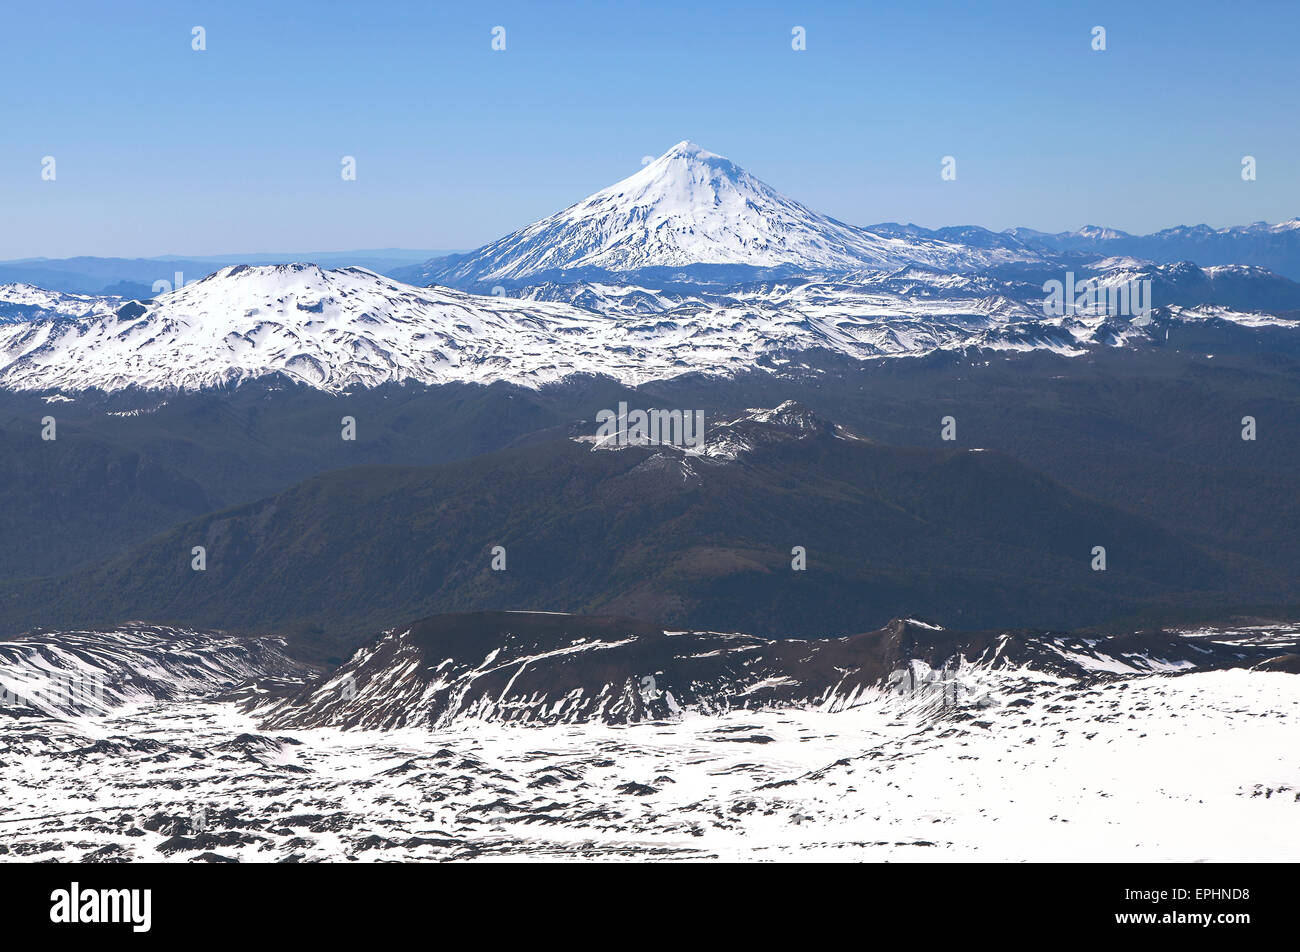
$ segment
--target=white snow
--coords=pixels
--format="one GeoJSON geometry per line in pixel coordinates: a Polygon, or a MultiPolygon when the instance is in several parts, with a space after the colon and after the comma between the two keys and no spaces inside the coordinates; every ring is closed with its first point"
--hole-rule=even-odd
{"type": "Polygon", "coordinates": [[[593,268],[622,271],[651,267],[676,267],[700,264],[736,264],[760,267],[792,266],[812,270],[842,270],[865,267],[895,267],[912,262],[956,270],[1003,261],[1031,259],[1032,255],[999,249],[978,249],[942,241],[913,238],[889,238],[825,217],[777,192],[729,160],[684,140],[636,173],[566,209],[504,237],[454,262],[445,272],[434,273],[435,280],[519,281],[551,270],[593,268]]]}
{"type": "Polygon", "coordinates": [[[206,851],[251,862],[286,858],[384,860],[442,859],[805,860],[1290,861],[1300,854],[1300,826],[1294,822],[1300,783],[1294,740],[1300,709],[1300,677],[1234,670],[1122,678],[1090,686],[1022,671],[1007,674],[1000,689],[1026,705],[991,707],[963,723],[923,715],[901,698],[880,694],[839,713],[811,710],[737,712],[631,726],[591,724],[523,728],[474,721],[449,730],[341,731],[329,728],[261,734],[255,720],[215,701],[129,705],[97,720],[93,737],[73,722],[0,722],[7,767],[0,777],[0,826],[8,851],[0,859],[76,860],[103,848],[136,860],[186,861],[206,851]]]}
{"type": "MultiPolygon", "coordinates": [[[[475,295],[443,288],[415,288],[359,268],[324,270],[309,264],[228,268],[158,298],[145,307],[75,320],[49,320],[0,325],[0,386],[16,390],[61,391],[224,387],[277,374],[312,387],[335,392],[401,381],[426,383],[507,381],[534,388],[577,374],[602,374],[633,385],[695,372],[726,376],[757,368],[787,374],[807,369],[787,357],[814,347],[861,360],[973,348],[1009,352],[1045,349],[1073,357],[1104,341],[1105,321],[1043,316],[1040,302],[1021,303],[999,294],[987,279],[963,279],[957,286],[941,275],[932,286],[916,277],[876,271],[850,280],[806,279],[734,289],[730,296],[658,295],[657,313],[622,313],[617,296],[601,298],[602,313],[559,301],[475,295]]],[[[1202,321],[1214,318],[1250,325],[1287,324],[1281,319],[1214,308],[1170,309],[1176,320],[1202,321]]],[[[1118,339],[1146,339],[1146,329],[1130,325],[1118,339]]]]}

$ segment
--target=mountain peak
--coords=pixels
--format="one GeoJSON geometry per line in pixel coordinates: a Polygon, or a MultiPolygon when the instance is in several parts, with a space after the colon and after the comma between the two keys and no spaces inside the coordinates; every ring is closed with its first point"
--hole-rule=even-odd
{"type": "MultiPolygon", "coordinates": [[[[733,182],[738,182],[743,178],[752,178],[740,167],[726,157],[709,151],[688,140],[682,140],[657,159],[649,163],[638,173],[598,194],[623,187],[634,179],[643,178],[651,180],[676,178],[678,189],[688,180],[703,182],[717,174],[733,182]]],[[[753,183],[764,188],[761,182],[754,178],[753,183]]]]}
{"type": "Polygon", "coordinates": [[[818,438],[832,438],[861,441],[861,437],[821,416],[797,401],[787,400],[774,408],[761,408],[751,409],[734,419],[717,424],[710,432],[704,454],[715,459],[734,460],[764,447],[787,446],[818,438]]]}
{"type": "Polygon", "coordinates": [[[712,157],[719,157],[712,153],[705,150],[690,140],[681,140],[669,149],[661,158],[665,158],[681,156],[697,156],[705,158],[712,157]]]}
{"type": "Polygon", "coordinates": [[[416,277],[418,281],[470,287],[506,282],[529,283],[572,275],[638,271],[642,269],[705,266],[736,266],[807,273],[850,272],[866,268],[891,269],[914,263],[966,269],[988,257],[947,241],[884,236],[828,218],[784,196],[729,159],[684,139],[632,175],[563,210],[470,253],[430,262],[416,277]]]}
{"type": "Polygon", "coordinates": [[[746,421],[784,427],[799,430],[821,430],[831,428],[832,424],[798,401],[786,400],[777,406],[769,409],[762,408],[750,409],[747,414],[732,422],[738,423],[746,421]]]}
{"type": "Polygon", "coordinates": [[[1038,254],[1018,245],[992,242],[981,228],[976,247],[967,242],[976,229],[959,229],[955,236],[885,232],[849,225],[816,212],[776,191],[733,161],[684,139],[630,176],[561,211],[469,253],[430,261],[411,275],[415,282],[481,290],[508,283],[522,285],[578,279],[599,280],[649,269],[747,268],[784,274],[842,274],[919,265],[957,272],[1009,261],[1038,260],[1038,254]]]}

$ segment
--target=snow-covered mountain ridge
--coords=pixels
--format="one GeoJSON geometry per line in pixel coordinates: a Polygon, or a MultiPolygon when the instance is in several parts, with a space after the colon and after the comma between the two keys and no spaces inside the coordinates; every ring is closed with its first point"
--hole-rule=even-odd
{"type": "MultiPolygon", "coordinates": [[[[1048,351],[1075,357],[1098,347],[1139,346],[1167,335],[1169,323],[1294,326],[1300,313],[1300,285],[1258,266],[1157,264],[1129,254],[1058,253],[1028,239],[972,227],[928,230],[890,223],[870,230],[835,221],[783,196],[729,160],[684,141],[622,182],[472,253],[428,262],[415,286],[356,267],[328,270],[306,263],[231,266],[144,303],[55,293],[23,285],[0,285],[0,388],[52,392],[221,388],[274,376],[330,392],[394,383],[507,382],[535,388],[577,375],[599,375],[633,386],[690,373],[729,376],[756,370],[788,374],[812,350],[856,360],[924,355],[940,351],[1048,351]],[[1045,308],[1045,281],[1081,288],[1148,287],[1149,315],[1045,308]]],[[[1075,237],[1112,246],[1112,237],[1093,228],[1075,237]]]]}
{"type": "Polygon", "coordinates": [[[130,623],[105,631],[34,631],[0,642],[0,715],[19,717],[55,717],[97,715],[129,703],[206,696],[255,678],[304,676],[308,669],[286,657],[284,642],[274,638],[241,639],[215,633],[130,623]]]}
{"type": "Polygon", "coordinates": [[[263,729],[447,727],[466,721],[503,721],[522,724],[631,723],[740,709],[814,708],[830,712],[848,709],[883,691],[905,694],[924,708],[944,708],[944,687],[951,689],[946,708],[987,707],[999,702],[987,695],[987,673],[1027,669],[1075,679],[1255,666],[1289,656],[1296,646],[1296,629],[1285,625],[1231,633],[1146,632],[1104,637],[1082,637],[1066,633],[956,632],[913,619],[895,619],[882,629],[840,638],[789,640],[711,631],[667,631],[632,619],[542,612],[486,612],[435,616],[383,633],[339,668],[291,694],[251,697],[244,706],[261,714],[263,729]]]}
{"type": "Polygon", "coordinates": [[[0,324],[14,322],[31,321],[54,318],[81,318],[111,314],[123,304],[122,300],[116,297],[78,294],[47,290],[29,284],[17,283],[0,284],[0,324]]]}
{"type": "MultiPolygon", "coordinates": [[[[358,267],[327,271],[310,264],[230,267],[144,304],[132,301],[112,314],[77,320],[50,320],[0,327],[0,383],[11,389],[196,389],[227,386],[275,374],[329,391],[408,380],[430,383],[508,379],[535,385],[601,367],[589,355],[602,353],[606,337],[622,341],[615,327],[590,312],[560,304],[511,301],[401,284],[358,267]]],[[[628,372],[640,370],[629,360],[628,372]]]]}
{"type": "Polygon", "coordinates": [[[578,374],[602,375],[633,385],[694,372],[726,376],[758,368],[782,374],[806,351],[818,349],[858,360],[923,355],[942,350],[1026,351],[1043,349],[1074,356],[1100,346],[1135,345],[1158,336],[1169,321],[1293,326],[1294,321],[1265,312],[1202,303],[1225,286],[1246,299],[1259,292],[1275,302],[1300,305],[1300,290],[1275,276],[1238,269],[1153,268],[1120,260],[1113,270],[1088,279],[1101,284],[1154,278],[1155,322],[1123,316],[1045,315],[1041,288],[1032,282],[953,274],[916,266],[830,278],[794,278],[718,290],[672,291],[607,284],[543,285],[514,292],[520,297],[476,295],[443,287],[417,288],[359,268],[325,270],[310,264],[231,267],[146,303],[130,302],[112,311],[0,325],[0,388],[47,392],[223,388],[275,375],[330,392],[389,383],[508,382],[535,388],[578,374]],[[1161,300],[1178,300],[1185,285],[1190,305],[1161,309],[1161,300]]]}

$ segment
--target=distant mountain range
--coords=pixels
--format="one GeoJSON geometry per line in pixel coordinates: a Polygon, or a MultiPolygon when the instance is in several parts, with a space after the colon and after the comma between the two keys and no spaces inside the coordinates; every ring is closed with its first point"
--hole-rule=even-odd
{"type": "Polygon", "coordinates": [[[727,159],[685,140],[633,175],[556,214],[470,252],[432,260],[419,267],[394,270],[394,276],[416,284],[436,283],[478,290],[547,282],[600,281],[615,277],[623,283],[682,281],[725,283],[793,275],[842,273],[865,269],[893,270],[913,264],[955,273],[980,270],[1004,264],[1053,261],[1062,255],[1131,256],[1155,264],[1188,261],[1201,265],[1249,264],[1300,280],[1300,218],[1274,225],[1263,223],[1215,230],[1205,226],[1171,228],[1145,237],[1089,225],[1077,231],[1050,234],[1020,227],[999,233],[973,225],[933,229],[889,223],[857,227],[823,216],[784,196],[727,159]]]}
{"type": "Polygon", "coordinates": [[[385,274],[409,267],[434,255],[446,255],[448,251],[425,251],[406,249],[372,249],[334,252],[252,253],[208,256],[162,256],[147,258],[125,258],[82,256],[62,259],[34,258],[0,261],[0,284],[28,284],[52,291],[142,300],[154,297],[156,282],[166,282],[169,291],[174,288],[178,271],[186,283],[198,280],[222,268],[240,264],[273,264],[297,261],[311,261],[325,267],[353,266],[366,268],[385,274]]]}
{"type": "Polygon", "coordinates": [[[52,291],[148,300],[157,281],[174,282],[176,271],[192,282],[229,266],[312,262],[324,268],[359,267],[418,286],[433,283],[491,292],[492,287],[620,277],[621,282],[687,280],[734,283],[774,275],[842,273],[865,269],[890,270],[913,264],[950,271],[978,270],[1006,263],[1056,260],[1059,256],[1130,257],[1158,265],[1187,261],[1203,267],[1245,263],[1300,281],[1300,219],[1217,228],[1206,225],[1177,226],[1143,236],[1093,225],[1054,234],[1020,226],[997,232],[975,225],[929,228],[893,222],[856,226],[824,216],[782,195],[728,159],[684,140],[631,176],[559,212],[473,251],[461,252],[382,249],[331,252],[255,253],[200,256],[31,258],[0,261],[0,284],[28,284],[52,291]]]}
{"type": "Polygon", "coordinates": [[[1023,228],[1010,229],[1007,234],[1044,253],[1074,252],[1110,256],[1130,256],[1158,263],[1188,261],[1203,266],[1234,264],[1248,264],[1267,269],[1295,280],[1300,280],[1300,218],[1293,218],[1276,224],[1261,222],[1217,229],[1204,225],[1172,227],[1147,235],[1132,235],[1113,229],[1090,226],[1075,231],[1050,234],[1023,228]]]}
{"type": "Polygon", "coordinates": [[[1064,255],[1066,260],[1126,257],[1150,264],[1193,263],[1202,267],[1241,264],[1266,269],[1293,280],[1300,280],[1300,217],[1273,224],[1262,222],[1216,229],[1206,225],[1172,227],[1147,235],[1133,235],[1119,230],[1090,225],[1070,232],[1048,233],[1018,226],[998,233],[976,226],[958,226],[930,230],[913,224],[884,223],[866,226],[868,231],[882,236],[953,242],[988,249],[1001,248],[1054,261],[1064,255]]]}
{"type": "MultiPolygon", "coordinates": [[[[127,619],[283,633],[308,656],[339,659],[361,634],[430,612],[500,608],[622,613],[657,623],[733,629],[771,637],[844,633],[917,611],[956,625],[1062,625],[1296,603],[1297,459],[1300,284],[1254,263],[1204,265],[1082,250],[1061,236],[845,225],[784,198],[730,162],[684,142],[619,185],[472,254],[426,263],[421,287],[362,268],[293,264],[233,264],[146,301],[9,284],[0,286],[0,476],[11,489],[0,517],[0,626],[116,624],[127,619]],[[708,448],[637,445],[595,450],[593,415],[620,403],[706,414],[708,448]],[[1088,294],[1055,312],[1044,294],[1053,281],[1088,294]],[[491,572],[486,553],[497,544],[510,550],[510,571],[491,572]],[[1104,573],[1087,567],[1093,545],[1108,546],[1113,567],[1104,573]],[[1093,306],[1142,287],[1141,308],[1093,306]],[[794,545],[817,561],[807,576],[789,567],[794,545]],[[960,419],[960,439],[940,440],[940,419],[960,419]],[[205,572],[187,567],[194,544],[209,551],[205,572]],[[358,422],[358,440],[339,439],[344,416],[358,422]],[[1259,440],[1241,438],[1246,415],[1258,423],[1259,440]],[[43,439],[46,416],[57,418],[58,440],[43,439]]],[[[1091,230],[1076,237],[1109,251],[1126,236],[1091,230]]],[[[1259,241],[1287,241],[1293,228],[1260,228],[1259,241]]]]}
{"type": "MultiPolygon", "coordinates": [[[[330,269],[314,264],[234,264],[144,301],[81,294],[17,283],[0,285],[0,388],[46,392],[203,389],[277,378],[333,392],[396,383],[509,382],[536,388],[577,376],[604,376],[631,386],[697,372],[722,377],[757,369],[786,374],[817,350],[859,361],[930,354],[1047,351],[1075,357],[1103,348],[1159,346],[1175,327],[1208,327],[1227,335],[1293,332],[1300,317],[1300,284],[1250,261],[1226,264],[1156,263],[1127,252],[1160,250],[1126,244],[1133,236],[1092,228],[1064,235],[888,224],[862,228],[835,221],[781,195],[727,159],[684,141],[624,181],[474,252],[391,269],[411,284],[361,266],[330,269]],[[1043,292],[1052,283],[1101,293],[1102,306],[1051,310],[1043,292]],[[1111,307],[1105,294],[1144,304],[1138,308],[1111,307]]],[[[1168,252],[1186,241],[1208,243],[1228,255],[1238,237],[1251,249],[1282,249],[1300,235],[1294,223],[1224,230],[1176,229],[1154,235],[1168,252]]]]}
{"type": "Polygon", "coordinates": [[[757,368],[786,374],[811,351],[828,351],[857,361],[935,353],[1050,351],[1075,357],[1099,347],[1155,345],[1175,326],[1292,331],[1300,314],[1300,286],[1268,271],[1242,266],[1202,269],[1189,265],[1152,266],[1116,258],[1077,272],[1078,286],[1113,287],[1149,282],[1151,313],[1046,313],[1040,274],[953,274],[917,266],[831,278],[792,278],[727,287],[660,290],[627,284],[544,284],[516,289],[513,297],[477,295],[443,287],[418,288],[357,268],[324,270],[314,265],[234,266],[146,303],[111,301],[11,285],[0,288],[0,354],[0,387],[47,392],[202,389],[276,377],[333,392],[392,383],[510,382],[536,388],[576,375],[602,375],[632,385],[694,372],[725,376],[757,368]]]}

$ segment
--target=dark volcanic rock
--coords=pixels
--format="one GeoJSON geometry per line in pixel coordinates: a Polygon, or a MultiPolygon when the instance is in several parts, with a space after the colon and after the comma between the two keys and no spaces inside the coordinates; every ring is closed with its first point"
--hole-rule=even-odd
{"type": "MultiPolygon", "coordinates": [[[[702,712],[796,706],[846,707],[877,688],[905,694],[932,694],[944,705],[950,688],[956,705],[959,673],[973,666],[1029,666],[1062,674],[1091,677],[1249,666],[1289,649],[1293,641],[1253,643],[1159,631],[1104,637],[1063,633],[950,631],[911,619],[899,619],[876,631],[819,640],[775,640],[734,633],[671,631],[630,618],[523,612],[489,612],[434,616],[382,634],[331,675],[306,685],[294,696],[253,705],[269,730],[330,726],[362,728],[441,727],[466,718],[525,723],[628,722],[672,718],[686,710],[702,712]]],[[[761,745],[767,738],[747,735],[735,739],[761,745]]]]}

